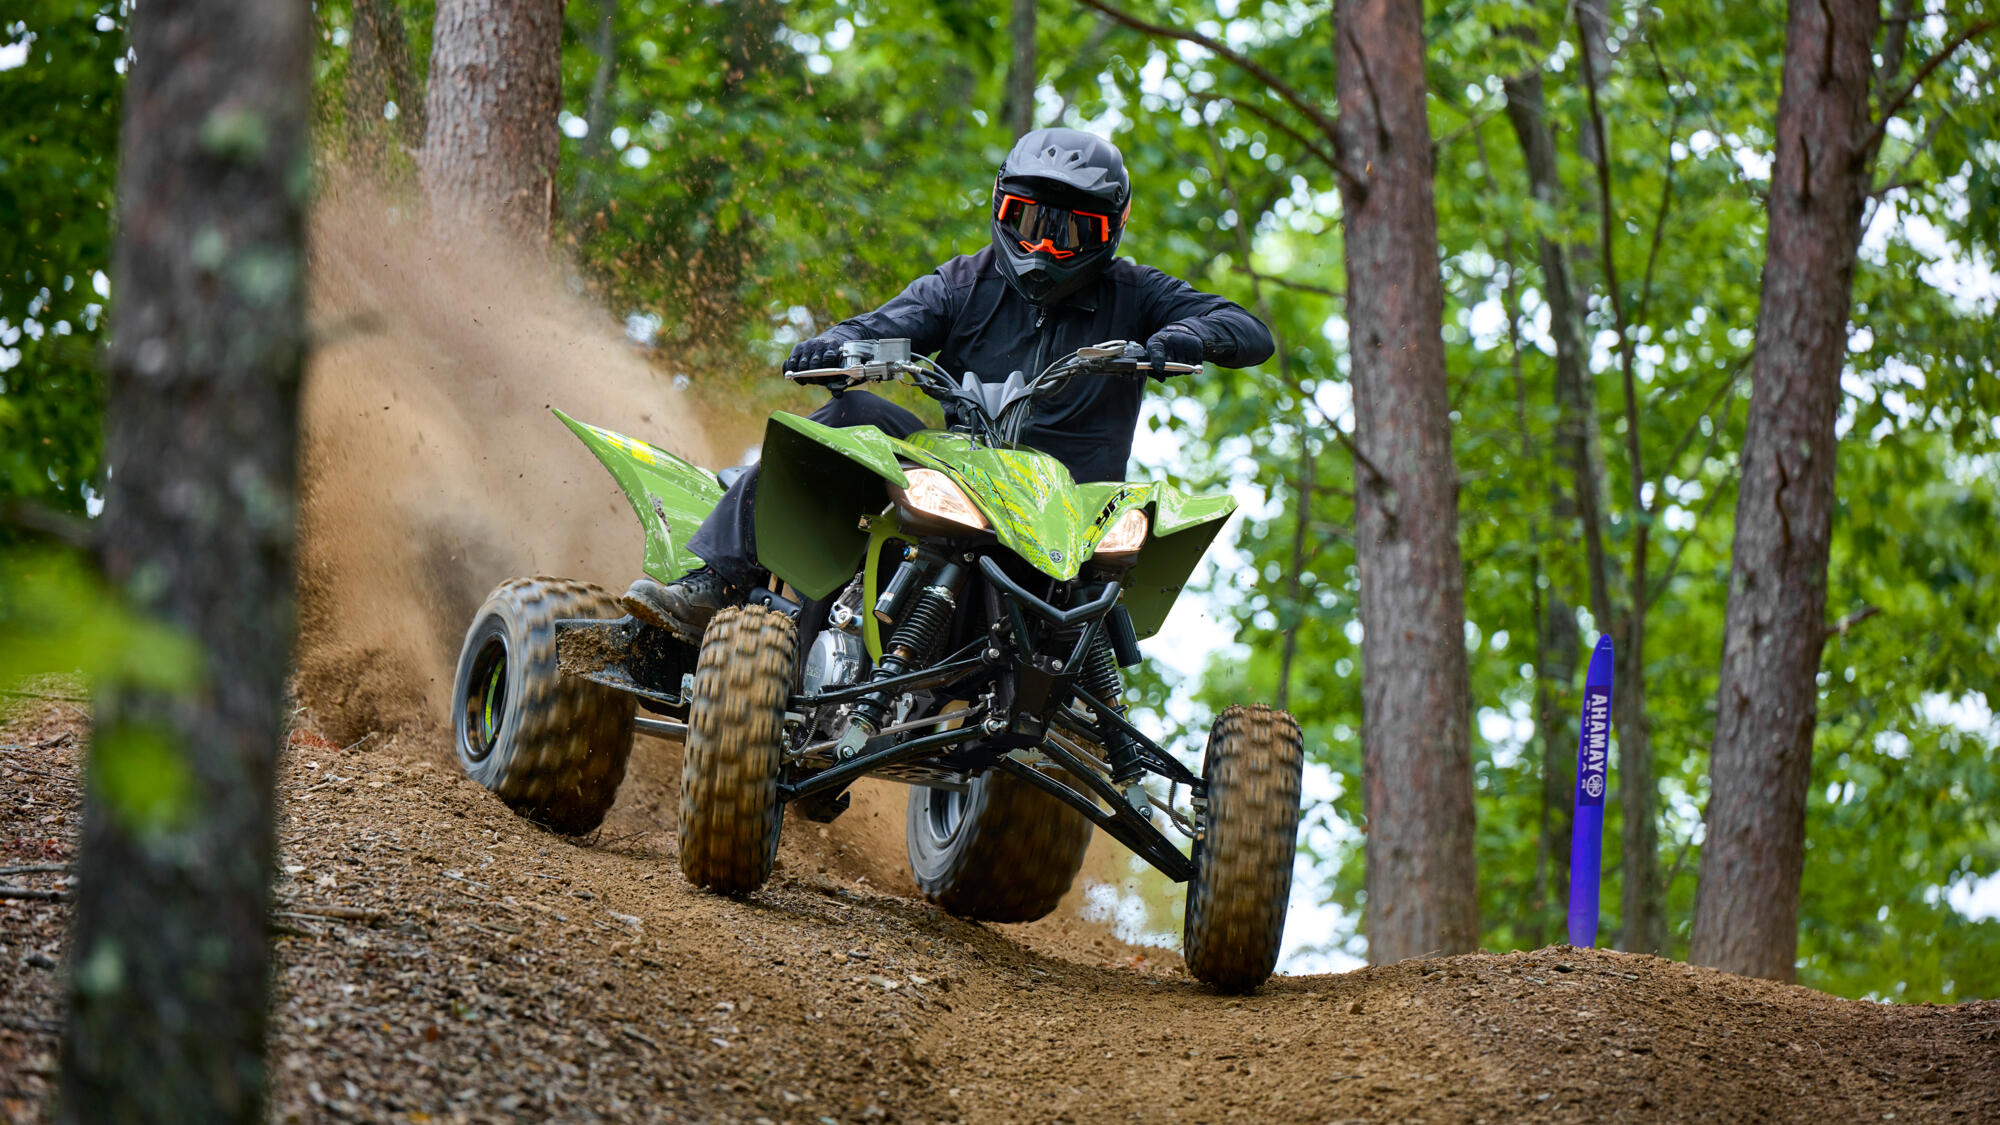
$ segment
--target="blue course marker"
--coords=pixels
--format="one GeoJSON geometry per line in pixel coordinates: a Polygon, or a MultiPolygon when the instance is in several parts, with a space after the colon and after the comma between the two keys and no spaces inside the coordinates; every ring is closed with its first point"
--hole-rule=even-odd
{"type": "Polygon", "coordinates": [[[1599,638],[1589,662],[1581,717],[1570,865],[1568,931],[1571,946],[1594,947],[1598,929],[1604,801],[1607,789],[1614,655],[1609,636],[1599,638]]]}

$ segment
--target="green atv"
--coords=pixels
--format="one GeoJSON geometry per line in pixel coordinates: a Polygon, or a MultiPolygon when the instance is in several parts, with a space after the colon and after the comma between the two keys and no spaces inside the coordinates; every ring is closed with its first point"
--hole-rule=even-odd
{"type": "MultiPolygon", "coordinates": [[[[1163,483],[1075,483],[1057,460],[1017,443],[1030,412],[1072,378],[1145,378],[1142,349],[1121,341],[1078,350],[1030,379],[955,380],[900,339],[847,344],[844,367],[793,374],[838,393],[871,382],[900,381],[943,403],[952,426],[899,440],[871,427],[833,429],[788,413],[773,414],[765,435],[755,518],[759,563],[776,577],[744,606],[721,611],[698,640],[626,616],[602,588],[542,577],[504,583],[477,613],[458,662],[452,720],[460,765],[522,815],[564,833],[590,832],[613,803],[635,730],[684,739],[679,864],[692,884],[723,893],[753,892],[771,876],[786,806],[809,820],[830,821],[848,807],[848,786],[865,775],[908,783],[908,861],[923,894],[959,916],[1010,923],[1053,911],[1080,869],[1094,824],[1175,881],[1189,882],[1184,955],[1195,977],[1227,990],[1251,990],[1273,971],[1285,918],[1300,807],[1302,734],[1289,714],[1262,706],[1231,706],[1214,721],[1199,774],[1159,746],[1126,718],[1120,669],[1139,662],[1138,639],[1155,633],[1235,503],[1226,495],[1191,496],[1163,483]],[[1185,853],[1160,825],[1192,841],[1185,853]]],[[[645,528],[645,572],[664,581],[701,564],[683,545],[722,496],[724,480],[645,443],[558,414],[616,477],[645,528]]]]}

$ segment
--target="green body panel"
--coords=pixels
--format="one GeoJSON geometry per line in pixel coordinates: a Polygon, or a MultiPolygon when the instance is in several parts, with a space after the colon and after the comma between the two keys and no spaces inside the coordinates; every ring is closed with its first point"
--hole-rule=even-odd
{"type": "Polygon", "coordinates": [[[759,564],[809,598],[827,598],[859,571],[867,536],[859,524],[862,518],[880,513],[889,505],[887,486],[908,484],[899,461],[906,445],[872,427],[833,428],[796,415],[781,412],[772,414],[765,432],[755,510],[755,534],[759,564]]]}
{"type": "MultiPolygon", "coordinates": [[[[978,447],[963,434],[924,430],[902,441],[871,427],[833,428],[793,414],[775,413],[767,426],[755,513],[759,563],[807,597],[828,598],[866,565],[864,609],[872,604],[883,576],[874,571],[883,543],[902,532],[889,509],[889,485],[906,486],[905,462],[947,472],[982,512],[1000,543],[1057,581],[1075,578],[1107,530],[1130,508],[1146,508],[1152,531],[1126,578],[1125,605],[1141,638],[1156,633],[1201,557],[1236,505],[1229,495],[1192,496],[1163,482],[1076,484],[1058,460],[1034,450],[978,447]]],[[[556,409],[555,414],[584,442],[619,482],[645,533],[644,573],[669,582],[703,563],[684,546],[724,493],[714,474],[642,441],[577,421],[556,409]]],[[[878,661],[882,645],[871,613],[864,613],[868,651],[878,661]]]]}
{"type": "MultiPolygon", "coordinates": [[[[948,473],[986,517],[999,543],[1061,582],[1075,578],[1106,532],[1129,508],[1147,508],[1153,529],[1127,578],[1126,605],[1141,638],[1156,632],[1200,558],[1236,505],[1229,495],[1192,496],[1165,483],[1075,483],[1062,463],[1036,450],[983,448],[962,434],[926,430],[901,441],[871,427],[834,428],[781,412],[767,426],[756,514],[759,563],[809,598],[829,597],[875,556],[895,525],[863,524],[889,507],[888,485],[905,486],[904,462],[948,473]]],[[[865,578],[870,606],[880,575],[865,578]]],[[[871,655],[879,653],[879,640],[870,645],[871,655]]]]}
{"type": "Polygon", "coordinates": [[[551,411],[577,435],[613,475],[638,517],[645,535],[644,572],[662,582],[671,581],[703,563],[686,550],[686,544],[719,501],[724,490],[714,474],[647,443],[578,421],[557,410],[551,411]]]}

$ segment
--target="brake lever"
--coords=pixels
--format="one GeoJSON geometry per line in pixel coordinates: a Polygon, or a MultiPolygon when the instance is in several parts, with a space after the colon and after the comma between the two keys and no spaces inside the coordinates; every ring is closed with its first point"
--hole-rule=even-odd
{"type": "Polygon", "coordinates": [[[786,379],[798,384],[824,386],[841,385],[845,387],[852,387],[871,380],[871,368],[878,368],[883,365],[853,365],[847,367],[810,369],[783,373],[786,379]]]}

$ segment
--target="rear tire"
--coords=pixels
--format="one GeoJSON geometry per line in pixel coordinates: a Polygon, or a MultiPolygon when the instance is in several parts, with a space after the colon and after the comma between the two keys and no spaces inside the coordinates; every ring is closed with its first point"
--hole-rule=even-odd
{"type": "Polygon", "coordinates": [[[723,893],[746,893],[764,885],[774,866],[782,820],[778,788],[782,751],[782,723],[796,659],[796,628],[791,618],[758,605],[720,610],[707,627],[698,659],[683,760],[679,832],[679,862],[685,877],[696,886],[723,893]]]}
{"type": "Polygon", "coordinates": [[[1195,875],[1188,892],[1185,920],[1184,958],[1192,976],[1225,992],[1247,993],[1262,984],[1274,969],[1281,942],[1294,863],[1300,809],[1303,742],[1297,722],[1287,713],[1263,706],[1232,706],[1219,715],[1210,732],[1203,766],[1209,798],[1193,853],[1195,875]]]}
{"type": "Polygon", "coordinates": [[[1085,858],[1094,825],[1075,810],[1026,781],[996,770],[972,779],[967,794],[913,785],[906,815],[906,841],[912,875],[927,898],[959,917],[994,922],[1024,922],[1039,919],[1054,910],[1069,890],[1085,858]]]}
{"type": "Polygon", "coordinates": [[[593,585],[556,578],[511,579],[496,589],[476,613],[461,650],[453,692],[452,725],[458,761],[466,775],[496,793],[517,814],[560,833],[579,836],[600,826],[626,771],[633,736],[636,703],[631,695],[562,673],[558,670],[554,622],[569,618],[614,618],[624,615],[609,592],[593,585]]]}

